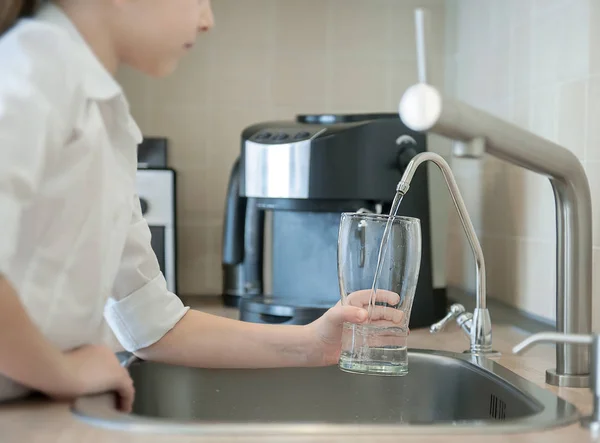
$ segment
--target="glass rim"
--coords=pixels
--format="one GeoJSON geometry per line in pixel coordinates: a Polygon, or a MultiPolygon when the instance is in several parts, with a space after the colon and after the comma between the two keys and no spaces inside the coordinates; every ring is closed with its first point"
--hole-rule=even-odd
{"type": "Polygon", "coordinates": [[[399,221],[408,224],[420,224],[420,218],[398,215],[392,216],[392,217],[388,214],[380,214],[368,212],[342,212],[342,218],[346,217],[351,218],[368,218],[376,220],[387,220],[391,218],[393,222],[399,221]]]}

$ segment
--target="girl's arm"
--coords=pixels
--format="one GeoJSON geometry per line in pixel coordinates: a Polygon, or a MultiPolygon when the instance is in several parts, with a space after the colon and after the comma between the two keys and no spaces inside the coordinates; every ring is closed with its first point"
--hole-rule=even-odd
{"type": "Polygon", "coordinates": [[[33,324],[11,286],[6,279],[0,276],[0,373],[17,382],[28,387],[53,395],[75,395],[81,391],[78,381],[73,378],[67,359],[58,349],[45,339],[37,327],[33,324]]]}
{"type": "Polygon", "coordinates": [[[31,320],[10,284],[5,278],[0,275],[0,374],[30,389],[42,392],[56,399],[67,399],[87,394],[114,390],[118,392],[120,401],[119,408],[130,412],[133,400],[133,389],[132,382],[126,370],[121,367],[116,357],[109,348],[101,346],[86,346],[67,353],[62,352],[45,338],[31,320]]]}
{"type": "Polygon", "coordinates": [[[360,323],[366,319],[366,310],[352,306],[342,306],[338,304],[316,321],[307,326],[271,325],[257,324],[224,318],[193,310],[188,311],[172,330],[156,343],[146,348],[137,351],[136,355],[143,359],[188,366],[214,368],[257,368],[330,365],[337,362],[341,346],[342,322],[360,323]]]}

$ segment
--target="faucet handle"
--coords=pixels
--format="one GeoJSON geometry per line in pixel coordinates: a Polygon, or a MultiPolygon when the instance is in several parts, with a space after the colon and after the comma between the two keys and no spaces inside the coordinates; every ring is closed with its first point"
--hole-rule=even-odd
{"type": "Polygon", "coordinates": [[[454,318],[458,318],[460,315],[465,313],[466,311],[463,305],[459,304],[452,304],[447,315],[441,320],[430,327],[430,333],[434,334],[442,331],[454,318]]]}
{"type": "Polygon", "coordinates": [[[512,352],[515,354],[519,354],[523,352],[532,345],[539,343],[560,343],[583,344],[592,345],[596,336],[584,334],[565,334],[553,332],[542,332],[530,336],[512,348],[512,352]]]}
{"type": "Polygon", "coordinates": [[[585,334],[565,334],[553,332],[543,332],[532,335],[513,347],[512,352],[515,354],[520,354],[533,345],[539,343],[565,343],[587,345],[591,346],[590,379],[590,388],[594,397],[593,406],[593,411],[591,416],[581,418],[581,426],[590,428],[597,433],[600,431],[600,384],[597,382],[600,375],[600,339],[597,333],[591,335],[585,334]]]}

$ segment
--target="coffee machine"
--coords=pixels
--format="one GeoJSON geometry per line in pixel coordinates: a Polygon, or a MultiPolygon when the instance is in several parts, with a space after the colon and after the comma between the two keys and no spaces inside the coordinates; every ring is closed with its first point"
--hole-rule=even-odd
{"type": "MultiPolygon", "coordinates": [[[[226,205],[223,238],[223,298],[226,305],[239,307],[241,320],[260,323],[293,324],[307,324],[320,316],[340,299],[337,272],[337,240],[341,212],[369,211],[376,213],[388,213],[395,194],[396,186],[412,157],[427,150],[425,135],[406,128],[395,113],[380,114],[300,115],[292,121],[273,121],[254,124],[244,129],[241,135],[241,151],[231,170],[226,205]]],[[[398,215],[420,218],[422,234],[422,254],[419,279],[411,315],[410,328],[428,326],[444,315],[446,299],[433,291],[428,181],[427,168],[419,168],[413,180],[410,193],[405,196],[398,215]]]]}

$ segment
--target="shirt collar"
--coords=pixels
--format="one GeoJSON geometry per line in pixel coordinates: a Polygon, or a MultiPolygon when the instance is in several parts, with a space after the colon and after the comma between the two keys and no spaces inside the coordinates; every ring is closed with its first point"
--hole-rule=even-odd
{"type": "Polygon", "coordinates": [[[79,54],[84,72],[84,85],[86,92],[92,99],[105,100],[111,99],[123,94],[122,89],[111,74],[102,64],[93,52],[76,27],[60,7],[55,5],[50,2],[45,2],[36,15],[36,19],[59,27],[65,30],[70,36],[76,45],[80,49],[79,54]]]}

